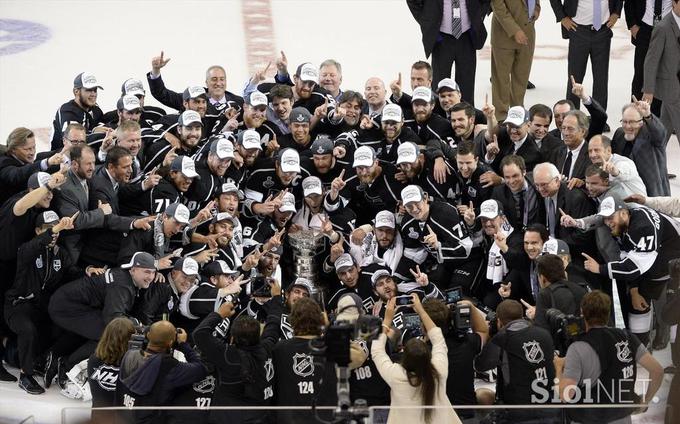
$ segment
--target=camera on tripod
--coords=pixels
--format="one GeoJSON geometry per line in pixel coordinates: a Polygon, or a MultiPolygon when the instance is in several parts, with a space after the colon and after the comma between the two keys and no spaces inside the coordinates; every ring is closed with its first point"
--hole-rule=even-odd
{"type": "Polygon", "coordinates": [[[546,318],[550,328],[550,331],[553,336],[555,344],[555,349],[559,352],[559,356],[565,356],[568,348],[577,338],[577,337],[585,332],[585,328],[583,318],[573,315],[567,315],[555,308],[551,308],[546,311],[546,318]]]}

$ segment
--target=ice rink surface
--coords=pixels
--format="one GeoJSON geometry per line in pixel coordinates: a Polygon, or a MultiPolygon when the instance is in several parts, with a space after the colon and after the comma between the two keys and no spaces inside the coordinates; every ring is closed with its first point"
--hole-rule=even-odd
{"type": "MultiPolygon", "coordinates": [[[[46,149],[55,113],[61,104],[71,99],[73,78],[83,70],[94,73],[104,88],[99,94],[98,103],[105,112],[114,109],[123,80],[134,77],[144,80],[152,57],[163,51],[171,60],[163,70],[163,78],[169,88],[181,92],[187,85],[203,84],[205,68],[214,64],[223,65],[227,71],[227,90],[240,94],[248,78],[282,50],[286,53],[291,71],[301,62],[319,63],[329,57],[338,60],[343,66],[343,88],[363,92],[365,79],[375,76],[382,78],[387,86],[401,71],[405,90],[409,93],[408,79],[410,64],[424,58],[419,29],[403,0],[204,0],[200,1],[66,0],[0,0],[0,142],[4,143],[10,131],[19,126],[31,127],[38,134],[40,151],[46,149]]],[[[561,38],[560,30],[548,2],[543,0],[541,15],[536,25],[537,45],[530,79],[538,88],[527,91],[525,106],[541,102],[550,105],[564,97],[567,78],[567,42],[561,38]]],[[[43,396],[28,396],[14,384],[0,383],[0,422],[18,422],[32,414],[38,423],[58,423],[62,407],[84,404],[63,398],[54,386],[43,396]]],[[[623,18],[615,25],[610,64],[608,123],[613,130],[619,126],[621,108],[629,99],[633,68],[633,49],[625,23],[623,18]]],[[[490,92],[489,42],[479,53],[475,99],[479,107],[490,92]]],[[[668,166],[670,172],[680,175],[680,148],[674,136],[668,144],[668,166]]],[[[644,423],[662,422],[662,412],[658,406],[633,422],[644,423]]],[[[670,364],[669,348],[654,354],[665,367],[670,364]]],[[[668,374],[659,395],[664,405],[670,379],[668,374]]],[[[672,193],[679,195],[680,181],[671,180],[672,193]]],[[[588,73],[583,84],[591,91],[592,78],[588,73]]],[[[146,98],[147,105],[159,105],[149,94],[146,98]]],[[[490,17],[485,22],[490,30],[490,17]]]]}

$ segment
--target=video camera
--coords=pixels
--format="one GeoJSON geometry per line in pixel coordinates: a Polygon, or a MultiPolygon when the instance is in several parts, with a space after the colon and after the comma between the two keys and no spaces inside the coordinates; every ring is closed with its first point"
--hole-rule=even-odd
{"type": "Polygon", "coordinates": [[[313,354],[325,356],[327,360],[331,361],[339,366],[344,367],[348,366],[350,361],[350,342],[353,340],[363,340],[367,342],[376,338],[379,334],[382,322],[379,317],[368,315],[362,315],[353,323],[346,321],[335,321],[328,326],[323,337],[313,340],[311,345],[313,354]]]}
{"type": "Polygon", "coordinates": [[[555,349],[559,352],[559,356],[564,356],[569,346],[577,337],[585,332],[584,318],[573,315],[567,315],[555,308],[551,308],[546,311],[546,318],[555,343],[555,349]]]}

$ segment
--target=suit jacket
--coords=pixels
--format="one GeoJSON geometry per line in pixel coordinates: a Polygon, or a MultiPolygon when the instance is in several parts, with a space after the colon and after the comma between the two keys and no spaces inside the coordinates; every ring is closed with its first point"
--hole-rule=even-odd
{"type": "MultiPolygon", "coordinates": [[[[653,113],[650,118],[646,119],[636,138],[629,158],[635,163],[639,174],[646,187],[648,197],[670,196],[670,188],[667,173],[666,147],[668,141],[666,130],[660,120],[653,113]]],[[[612,138],[612,152],[622,155],[625,145],[630,142],[625,140],[623,130],[619,127],[612,138]]]]}
{"type": "Polygon", "coordinates": [[[54,207],[61,217],[71,216],[77,212],[80,212],[75,221],[74,226],[74,231],[70,231],[63,235],[60,241],[68,253],[74,266],[78,262],[81,250],[83,246],[81,242],[81,234],[86,230],[94,228],[100,228],[104,226],[105,215],[103,211],[97,207],[97,201],[90,202],[91,194],[90,182],[88,182],[88,191],[86,192],[79,179],[72,170],[69,170],[66,176],[66,181],[59,189],[55,191],[54,203],[54,207]]]}
{"type": "Polygon", "coordinates": [[[0,204],[4,203],[12,196],[26,189],[28,180],[32,174],[40,171],[40,162],[38,161],[28,164],[22,162],[7,152],[7,153],[0,155],[0,204]]]}
{"type": "MultiPolygon", "coordinates": [[[[520,30],[524,31],[529,40],[530,45],[533,45],[535,38],[534,22],[529,20],[527,4],[525,0],[492,0],[492,5],[491,46],[503,49],[518,49],[523,47],[514,40],[514,35],[520,30]]],[[[536,10],[540,11],[540,1],[536,0],[536,10]]]]}
{"type": "MultiPolygon", "coordinates": [[[[576,14],[579,0],[564,0],[564,3],[560,0],[550,0],[551,5],[558,23],[565,17],[574,17],[576,14]]],[[[616,14],[621,17],[621,11],[623,7],[623,0],[609,0],[609,10],[610,14],[616,14]]],[[[562,35],[564,39],[569,39],[569,32],[561,25],[562,35]]]]}
{"type": "Polygon", "coordinates": [[[104,265],[115,266],[117,257],[124,232],[128,231],[135,218],[119,216],[120,210],[118,198],[118,194],[114,189],[113,184],[109,178],[104,167],[98,168],[90,181],[90,202],[95,204],[99,201],[110,204],[113,213],[106,216],[104,224],[107,229],[92,230],[88,232],[84,248],[81,253],[81,262],[100,266],[104,265]]]}
{"type": "MultiPolygon", "coordinates": [[[[498,142],[500,151],[491,163],[490,166],[496,174],[502,175],[500,164],[503,158],[514,153],[523,158],[525,162],[527,172],[531,172],[536,164],[540,163],[544,160],[534,140],[533,134],[528,133],[525,141],[515,153],[514,150],[514,145],[505,127],[501,127],[498,136],[498,142]]],[[[480,138],[481,142],[476,144],[477,156],[482,160],[486,156],[486,146],[485,139],[480,138]]]]}
{"type": "MultiPolygon", "coordinates": [[[[590,116],[588,131],[586,136],[586,140],[590,140],[593,136],[602,134],[605,126],[607,123],[608,115],[604,109],[592,96],[590,104],[583,104],[586,108],[590,116]]],[[[560,128],[555,128],[548,133],[560,140],[562,139],[560,128]]]]}
{"type": "Polygon", "coordinates": [[[543,161],[554,162],[558,153],[560,149],[564,144],[560,137],[555,137],[552,133],[548,133],[541,141],[541,146],[539,150],[542,157],[543,161]]]}
{"type": "MultiPolygon", "coordinates": [[[[591,163],[588,153],[588,142],[585,141],[576,159],[572,157],[572,162],[574,163],[573,170],[571,177],[585,180],[585,172],[587,168],[591,163]]],[[[564,143],[556,153],[552,162],[558,169],[562,173],[566,176],[568,174],[568,170],[563,170],[566,161],[568,149],[564,143]]]]}
{"type": "MultiPolygon", "coordinates": [[[[491,198],[497,200],[502,204],[504,213],[510,224],[517,231],[523,233],[524,229],[523,220],[517,216],[515,209],[516,202],[511,190],[504,184],[494,188],[492,193],[491,198]]],[[[537,204],[535,208],[528,210],[527,223],[529,224],[537,222],[541,222],[541,217],[545,215],[544,204],[540,195],[534,186],[532,181],[527,177],[528,189],[534,192],[537,200],[537,204]]]]}
{"type": "MultiPolygon", "coordinates": [[[[442,0],[407,0],[407,4],[413,16],[421,28],[423,45],[426,57],[429,57],[436,43],[440,33],[439,29],[441,25],[443,10],[442,0]]],[[[490,0],[469,0],[466,2],[470,26],[469,30],[474,48],[478,50],[482,48],[487,38],[487,31],[482,20],[491,12],[490,4],[490,0]]]]}
{"type": "Polygon", "coordinates": [[[654,27],[644,65],[644,74],[643,93],[653,93],[655,97],[664,102],[671,102],[676,105],[680,105],[680,31],[671,11],[654,27]]]}

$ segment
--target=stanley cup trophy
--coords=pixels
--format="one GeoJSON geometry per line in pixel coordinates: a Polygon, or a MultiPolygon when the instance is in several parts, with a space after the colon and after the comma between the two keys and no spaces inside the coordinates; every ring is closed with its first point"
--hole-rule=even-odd
{"type": "MultiPolygon", "coordinates": [[[[298,278],[304,278],[313,284],[313,288],[317,291],[320,290],[318,276],[318,265],[321,261],[316,256],[322,253],[324,244],[324,235],[314,230],[302,230],[288,235],[289,243],[293,250],[293,255],[295,266],[295,276],[298,278]]],[[[309,293],[313,296],[317,293],[309,293]]]]}

